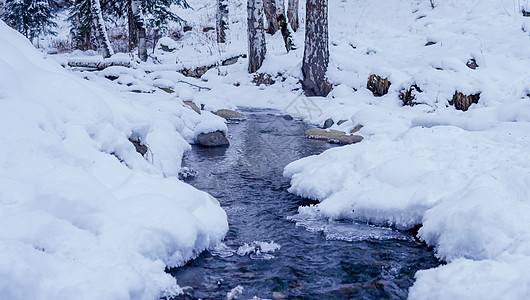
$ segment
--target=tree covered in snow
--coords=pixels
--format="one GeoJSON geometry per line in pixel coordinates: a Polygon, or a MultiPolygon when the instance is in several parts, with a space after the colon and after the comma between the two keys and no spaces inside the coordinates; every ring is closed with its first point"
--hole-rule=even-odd
{"type": "Polygon", "coordinates": [[[171,6],[175,5],[186,8],[190,7],[185,0],[127,0],[123,1],[99,0],[99,10],[97,3],[93,0],[75,0],[74,4],[70,9],[70,15],[69,19],[72,25],[72,34],[74,43],[74,47],[84,50],[94,48],[97,39],[102,48],[104,53],[110,52],[105,49],[110,49],[110,43],[102,32],[103,26],[98,26],[98,24],[103,24],[105,20],[113,19],[114,20],[125,19],[129,25],[129,48],[130,52],[135,46],[139,46],[139,56],[144,62],[147,58],[147,29],[151,28],[155,33],[155,38],[159,36],[159,32],[167,29],[167,25],[171,22],[180,22],[183,20],[171,10],[171,6]]]}
{"type": "Polygon", "coordinates": [[[91,0],[91,12],[93,16],[94,24],[96,31],[96,35],[102,51],[104,57],[109,57],[114,54],[107,32],[104,21],[101,8],[100,0],[91,0]]]}
{"type": "Polygon", "coordinates": [[[5,9],[5,0],[0,0],[0,16],[4,13],[5,9]]]}
{"type": "Polygon", "coordinates": [[[304,55],[302,69],[303,77],[302,86],[307,96],[327,96],[331,89],[331,86],[325,78],[329,61],[328,28],[328,0],[306,0],[306,22],[305,45],[304,55]]]}
{"type": "Polygon", "coordinates": [[[138,46],[139,56],[144,62],[147,58],[147,33],[148,29],[152,29],[155,34],[155,39],[160,36],[160,32],[167,30],[167,25],[173,22],[182,22],[183,20],[170,9],[173,5],[185,8],[190,7],[186,0],[130,0],[117,2],[108,0],[102,0],[102,9],[107,15],[111,15],[119,19],[127,18],[129,32],[129,50],[131,51],[134,47],[138,46]]]}
{"type": "Polygon", "coordinates": [[[5,12],[1,17],[6,23],[20,32],[28,38],[32,39],[42,34],[53,34],[52,28],[57,27],[56,23],[52,20],[53,18],[52,10],[47,1],[41,0],[8,0],[5,4],[5,12]]]}
{"type": "Polygon", "coordinates": [[[74,48],[86,50],[95,48],[97,45],[101,50],[104,57],[109,57],[114,53],[108,37],[104,19],[103,18],[102,6],[100,0],[75,0],[74,4],[70,9],[70,13],[69,20],[72,25],[71,31],[74,48]]]}
{"type": "Polygon", "coordinates": [[[143,61],[147,60],[146,32],[144,16],[141,9],[141,2],[143,1],[137,0],[131,0],[131,10],[133,19],[132,20],[134,23],[134,27],[136,31],[136,36],[138,44],[138,54],[139,58],[143,61]]]}
{"type": "Polygon", "coordinates": [[[46,0],[53,11],[57,11],[62,9],[67,8],[73,4],[73,1],[69,0],[46,0]]]}
{"type": "Polygon", "coordinates": [[[225,43],[226,41],[226,32],[228,29],[228,15],[229,11],[228,4],[228,0],[218,0],[217,3],[216,24],[217,42],[220,43],[225,43]]]}
{"type": "Polygon", "coordinates": [[[261,66],[265,57],[266,51],[266,45],[264,31],[264,26],[263,17],[264,13],[263,0],[248,0],[247,6],[248,16],[248,33],[249,55],[249,64],[248,69],[249,73],[256,72],[261,66]]]}
{"type": "Polygon", "coordinates": [[[289,24],[290,24],[293,31],[295,32],[298,30],[299,24],[298,12],[299,0],[288,0],[288,8],[287,13],[289,24]]]}
{"type": "Polygon", "coordinates": [[[77,49],[86,50],[90,49],[95,48],[94,37],[94,17],[91,11],[91,5],[90,0],[75,0],[75,4],[70,7],[70,14],[68,19],[72,25],[71,31],[72,39],[73,46],[77,49]]]}
{"type": "MultiPolygon", "coordinates": [[[[284,39],[286,50],[289,51],[295,49],[292,40],[287,24],[287,20],[285,10],[285,0],[264,0],[264,11],[266,19],[267,31],[270,35],[275,34],[279,29],[284,39]]],[[[290,7],[292,12],[293,7],[290,7]]]]}
{"type": "Polygon", "coordinates": [[[266,19],[267,27],[267,31],[269,34],[273,34],[279,29],[278,24],[276,20],[276,0],[263,0],[264,11],[266,19]]]}

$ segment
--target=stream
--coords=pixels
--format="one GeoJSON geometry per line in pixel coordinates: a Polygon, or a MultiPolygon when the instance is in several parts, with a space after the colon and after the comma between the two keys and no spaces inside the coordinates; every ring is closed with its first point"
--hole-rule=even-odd
{"type": "Polygon", "coordinates": [[[196,170],[197,176],[186,179],[188,183],[216,197],[228,215],[229,229],[222,246],[206,252],[182,267],[169,270],[188,294],[176,299],[227,299],[231,295],[237,294],[237,299],[251,299],[255,296],[260,299],[402,299],[407,297],[409,287],[413,284],[415,271],[434,267],[440,264],[426,246],[416,241],[412,233],[343,220],[305,219],[296,216],[298,207],[317,203],[288,193],[289,181],[282,176],[283,169],[289,163],[300,158],[320,153],[334,146],[323,141],[305,139],[304,132],[310,126],[301,120],[296,120],[272,110],[241,109],[247,120],[229,123],[229,134],[230,146],[226,148],[205,148],[196,146],[184,156],[183,165],[196,170]]]}

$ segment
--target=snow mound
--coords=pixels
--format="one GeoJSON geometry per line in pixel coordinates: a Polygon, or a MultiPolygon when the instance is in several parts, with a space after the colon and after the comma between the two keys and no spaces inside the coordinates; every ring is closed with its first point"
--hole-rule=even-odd
{"type": "Polygon", "coordinates": [[[411,299],[522,299],[529,294],[530,280],[524,275],[530,255],[530,155],[530,102],[528,98],[528,82],[530,63],[522,50],[529,44],[526,21],[517,2],[504,6],[495,1],[433,1],[436,7],[432,9],[428,1],[376,1],[368,2],[338,2],[330,4],[330,65],[328,76],[332,82],[341,85],[320,106],[323,112],[316,121],[321,124],[327,118],[352,120],[344,124],[346,131],[356,125],[364,126],[358,133],[366,138],[361,143],[329,150],[317,156],[308,157],[289,164],[283,174],[291,180],[290,192],[321,201],[316,207],[300,208],[298,216],[310,222],[312,218],[347,219],[404,229],[423,224],[418,236],[436,249],[437,256],[449,264],[430,270],[420,271],[410,293],[411,299]],[[370,73],[388,77],[391,83],[389,94],[376,98],[364,88],[370,73]],[[480,93],[480,100],[465,112],[455,110],[449,103],[456,91],[466,94],[480,93]],[[403,108],[398,94],[416,83],[423,91],[416,93],[416,106],[403,108]],[[473,58],[479,66],[473,69],[466,65],[473,58]]]}
{"type": "Polygon", "coordinates": [[[0,164],[3,170],[0,179],[0,299],[152,299],[180,292],[172,277],[164,272],[166,266],[179,266],[202,251],[220,243],[228,227],[225,213],[212,197],[176,179],[182,155],[190,146],[183,137],[194,130],[191,114],[178,102],[146,95],[122,96],[102,89],[94,84],[70,74],[59,66],[46,61],[25,38],[0,22],[0,109],[2,144],[0,151],[0,164]],[[140,138],[151,150],[149,161],[136,152],[129,138],[140,138]]]}

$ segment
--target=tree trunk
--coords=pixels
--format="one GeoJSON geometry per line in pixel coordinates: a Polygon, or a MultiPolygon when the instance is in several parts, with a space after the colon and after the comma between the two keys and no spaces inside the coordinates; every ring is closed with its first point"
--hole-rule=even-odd
{"type": "Polygon", "coordinates": [[[284,42],[287,52],[291,50],[295,50],[296,48],[293,43],[291,35],[288,28],[286,19],[285,18],[284,14],[278,14],[277,19],[281,34],[282,34],[284,42]]]}
{"type": "Polygon", "coordinates": [[[140,9],[141,0],[132,0],[131,3],[132,12],[136,27],[137,31],[138,51],[138,55],[140,59],[145,62],[147,59],[147,47],[146,32],[144,20],[143,16],[140,9]]]}
{"type": "Polygon", "coordinates": [[[248,33],[249,53],[248,57],[249,61],[249,68],[248,66],[249,73],[253,73],[257,71],[261,66],[265,57],[266,51],[265,37],[264,33],[263,16],[264,9],[263,4],[263,0],[248,0],[247,4],[248,18],[248,33]]]}
{"type": "Polygon", "coordinates": [[[331,86],[325,77],[328,65],[329,59],[328,32],[328,0],[306,0],[306,21],[305,44],[305,48],[302,69],[303,77],[302,86],[307,96],[326,96],[331,90],[331,86]]]}
{"type": "Polygon", "coordinates": [[[136,26],[132,10],[132,1],[128,0],[128,10],[127,14],[128,22],[128,37],[129,41],[128,46],[128,51],[131,52],[136,47],[137,43],[137,37],[136,26]]]}
{"type": "Polygon", "coordinates": [[[277,17],[279,15],[285,15],[285,1],[283,0],[275,0],[275,5],[276,13],[277,17]]]}
{"type": "Polygon", "coordinates": [[[91,0],[91,8],[93,16],[94,23],[96,30],[96,34],[104,57],[107,58],[114,54],[110,41],[108,37],[103,18],[101,9],[100,0],[91,0]]]}
{"type": "Polygon", "coordinates": [[[217,3],[216,26],[217,38],[217,42],[220,43],[225,43],[226,41],[226,30],[228,30],[228,16],[229,12],[228,5],[228,0],[218,0],[217,3]]]}
{"type": "Polygon", "coordinates": [[[279,29],[283,37],[285,45],[287,52],[291,51],[289,50],[294,50],[295,48],[292,41],[291,34],[288,29],[287,22],[285,15],[285,0],[275,0],[276,2],[276,21],[279,29]]]}
{"type": "Polygon", "coordinates": [[[293,31],[295,32],[297,31],[299,26],[298,9],[299,0],[288,0],[288,8],[287,15],[289,23],[290,24],[293,31]]]}
{"type": "Polygon", "coordinates": [[[276,17],[276,1],[274,0],[265,0],[263,1],[264,5],[264,10],[267,21],[267,32],[272,35],[273,34],[279,29],[276,17]]]}

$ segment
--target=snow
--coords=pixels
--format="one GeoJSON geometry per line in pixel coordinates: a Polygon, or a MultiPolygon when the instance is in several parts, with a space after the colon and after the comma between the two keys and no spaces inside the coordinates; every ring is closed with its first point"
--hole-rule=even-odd
{"type": "MultiPolygon", "coordinates": [[[[300,30],[292,35],[297,50],[286,53],[280,33],[267,37],[267,55],[259,73],[269,73],[276,82],[270,86],[253,84],[254,74],[247,73],[248,59],[240,57],[234,65],[213,67],[199,78],[187,78],[174,70],[207,66],[247,52],[246,29],[246,6],[244,1],[230,0],[228,44],[215,44],[215,31],[203,32],[202,28],[214,25],[215,3],[211,1],[189,0],[193,10],[176,9],[192,28],[177,41],[162,38],[149,63],[141,64],[134,70],[115,66],[99,72],[76,74],[90,82],[69,79],[70,85],[61,84],[61,94],[52,89],[55,77],[48,75],[40,88],[21,86],[19,82],[43,82],[41,68],[50,69],[19,36],[1,37],[3,51],[15,41],[23,53],[13,52],[2,64],[0,98],[4,119],[14,123],[3,131],[6,147],[0,149],[8,176],[4,180],[0,205],[11,207],[28,203],[20,212],[1,210],[15,225],[30,218],[57,230],[45,236],[25,225],[11,231],[10,243],[2,243],[0,282],[9,282],[0,291],[28,293],[23,298],[34,293],[58,293],[48,277],[43,277],[41,264],[48,264],[58,279],[52,282],[83,289],[92,282],[91,293],[114,285],[112,298],[132,298],[173,287],[160,271],[169,261],[177,265],[211,244],[223,255],[233,254],[217,242],[226,229],[222,211],[208,201],[209,197],[161,174],[174,177],[180,169],[180,158],[199,133],[217,130],[226,131],[226,124],[208,111],[245,106],[273,108],[320,126],[329,117],[335,121],[331,128],[348,132],[361,124],[362,143],[340,147],[288,164],[284,173],[291,181],[290,192],[321,201],[316,206],[302,207],[292,220],[312,231],[322,224],[327,238],[349,241],[368,238],[402,238],[394,229],[407,229],[422,224],[418,237],[434,248],[437,256],[448,264],[419,272],[408,296],[412,299],[525,299],[530,293],[530,279],[525,275],[530,266],[530,143],[528,135],[530,131],[530,62],[528,58],[530,21],[522,16],[521,9],[529,10],[529,1],[431,1],[415,0],[329,1],[330,62],[327,77],[335,86],[329,97],[303,97],[300,87],[305,18],[304,3],[300,3],[300,30]],[[140,220],[128,220],[125,215],[147,211],[138,198],[150,187],[149,197],[165,208],[152,215],[164,215],[168,205],[194,221],[183,221],[182,239],[168,235],[140,235],[149,242],[141,245],[131,237],[140,220]],[[86,269],[98,269],[88,257],[98,250],[131,244],[126,255],[115,250],[118,260],[106,261],[115,254],[91,256],[116,267],[105,270],[103,279],[86,269]],[[447,104],[458,90],[466,95],[480,93],[480,101],[464,113],[447,104]],[[376,98],[365,86],[371,73],[390,79],[389,94],[376,98]],[[414,92],[416,105],[403,107],[398,93],[416,84],[423,92],[414,92]],[[135,152],[127,137],[138,137],[151,146],[146,161],[135,152]],[[385,227],[343,225],[336,227],[330,225],[334,219],[354,220],[385,227]],[[74,231],[78,248],[53,243],[74,231]],[[123,92],[138,90],[147,94],[110,95],[94,85],[123,92]],[[201,213],[194,209],[198,204],[180,196],[181,190],[202,200],[201,213]],[[181,102],[190,100],[204,109],[199,116],[181,102]],[[126,224],[122,232],[108,231],[117,220],[126,224]],[[471,70],[465,64],[473,58],[479,67],[471,70]],[[196,236],[197,245],[179,246],[196,236]],[[44,199],[46,210],[35,205],[36,199],[44,199]],[[82,262],[64,259],[73,252],[82,262]],[[105,235],[120,241],[112,243],[98,236],[105,235]],[[109,205],[96,205],[92,197],[96,192],[98,201],[109,205]],[[53,185],[61,200],[53,200],[53,185]],[[115,153],[129,168],[108,154],[115,153]],[[71,283],[82,275],[90,280],[71,283]],[[162,91],[161,87],[176,91],[172,95],[162,91]],[[180,249],[179,255],[171,254],[172,249],[180,249]],[[105,76],[118,77],[110,82],[105,76]],[[160,45],[171,46],[165,52],[160,45]],[[23,54],[31,60],[18,59],[23,54]],[[36,73],[18,71],[34,69],[36,73]]],[[[77,53],[48,57],[59,62],[69,58],[101,61],[101,57],[83,58],[77,53]]],[[[169,226],[174,220],[151,218],[144,226],[169,226]]],[[[52,68],[52,74],[66,74],[52,68]]]]}
{"type": "MultiPolygon", "coordinates": [[[[176,179],[182,155],[190,146],[186,141],[194,138],[195,125],[200,124],[202,117],[184,106],[181,101],[170,96],[143,94],[120,94],[71,74],[36,51],[26,39],[0,22],[0,109],[2,144],[0,151],[2,173],[0,180],[0,299],[151,299],[178,293],[180,289],[173,278],[164,272],[165,267],[181,266],[203,250],[218,245],[228,229],[226,215],[214,198],[176,179]],[[141,139],[151,149],[146,159],[136,152],[128,137],[141,139]]],[[[204,120],[209,123],[214,122],[210,116],[204,120]]],[[[86,76],[96,81],[100,77],[86,76]]],[[[217,125],[224,125],[219,117],[217,125]]]]}
{"type": "Polygon", "coordinates": [[[269,252],[273,252],[280,249],[282,247],[273,241],[269,242],[254,241],[250,244],[245,243],[244,245],[240,246],[236,252],[238,255],[243,256],[249,255],[250,258],[256,260],[267,260],[272,259],[275,257],[269,252]]]}
{"type": "Polygon", "coordinates": [[[320,124],[329,117],[350,120],[340,127],[347,131],[360,124],[364,126],[358,133],[366,138],[358,144],[331,149],[317,156],[308,157],[292,163],[285,168],[284,175],[291,179],[290,191],[301,196],[319,200],[319,205],[301,208],[294,218],[303,224],[314,218],[347,219],[404,229],[423,224],[417,236],[435,249],[436,255],[448,264],[431,270],[419,271],[409,295],[411,299],[523,299],[529,294],[530,280],[523,274],[528,268],[530,237],[530,165],[529,158],[530,102],[526,96],[529,61],[522,50],[530,43],[520,24],[527,24],[515,2],[505,6],[495,1],[440,1],[433,11],[426,1],[380,1],[361,3],[330,3],[331,62],[328,76],[334,84],[340,84],[320,105],[323,113],[314,120],[320,124]],[[370,73],[388,77],[392,83],[389,94],[375,98],[364,87],[370,73]],[[470,95],[481,91],[480,100],[465,113],[447,105],[456,90],[470,95]],[[416,93],[418,105],[411,107],[400,107],[398,92],[416,83],[424,92],[416,93]],[[470,58],[475,58],[479,66],[475,71],[465,65],[470,58]],[[343,18],[344,11],[351,11],[351,17],[343,18]],[[436,45],[424,46],[427,41],[437,41],[436,45]]]}

